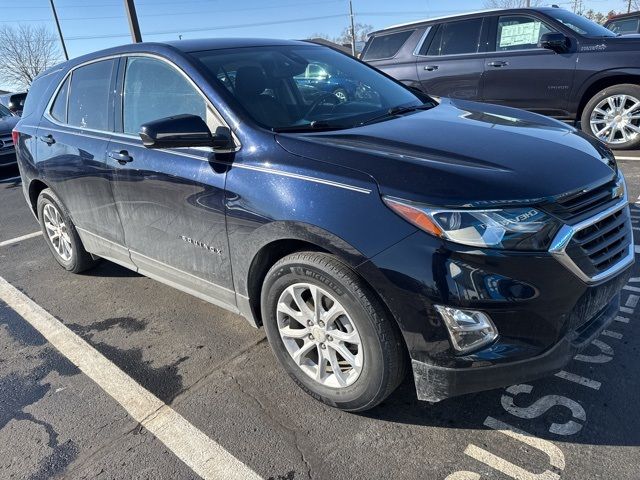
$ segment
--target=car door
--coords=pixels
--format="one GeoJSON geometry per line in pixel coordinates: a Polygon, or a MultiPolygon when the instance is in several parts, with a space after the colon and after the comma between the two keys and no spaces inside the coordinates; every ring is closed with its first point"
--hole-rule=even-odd
{"type": "Polygon", "coordinates": [[[75,68],[63,78],[40,123],[37,134],[37,157],[45,178],[68,210],[87,250],[130,267],[129,255],[124,245],[124,236],[118,212],[114,204],[111,186],[112,173],[106,164],[106,154],[113,123],[113,98],[117,69],[117,59],[96,60],[75,68]]]}
{"type": "Polygon", "coordinates": [[[556,117],[569,117],[568,104],[577,61],[577,53],[575,47],[566,53],[559,53],[538,47],[540,38],[544,33],[557,31],[534,15],[512,14],[492,17],[492,24],[490,40],[490,49],[495,52],[487,58],[483,82],[483,101],[521,108],[556,117]]]}
{"type": "Polygon", "coordinates": [[[475,100],[480,98],[480,89],[481,79],[484,67],[484,60],[481,48],[483,28],[483,18],[473,18],[443,23],[432,28],[418,52],[417,69],[418,75],[422,89],[430,95],[475,100]]]}
{"type": "Polygon", "coordinates": [[[114,173],[113,193],[122,221],[126,244],[130,251],[131,258],[141,273],[162,280],[207,300],[224,306],[235,305],[235,296],[232,285],[224,211],[224,192],[227,164],[217,162],[212,150],[207,148],[151,149],[144,147],[138,135],[140,127],[144,123],[179,114],[193,114],[202,116],[212,131],[223,124],[221,118],[201,92],[182,70],[163,58],[147,56],[131,56],[121,59],[121,73],[119,81],[121,100],[116,125],[117,132],[108,145],[108,162],[114,173]]]}

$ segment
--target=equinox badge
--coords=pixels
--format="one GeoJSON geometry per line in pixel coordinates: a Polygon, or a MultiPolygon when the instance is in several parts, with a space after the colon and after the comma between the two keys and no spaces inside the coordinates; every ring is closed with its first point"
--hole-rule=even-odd
{"type": "Polygon", "coordinates": [[[179,238],[188,243],[204,249],[209,251],[218,255],[222,255],[222,250],[217,247],[211,246],[203,242],[187,237],[183,235],[180,235],[179,238]]]}

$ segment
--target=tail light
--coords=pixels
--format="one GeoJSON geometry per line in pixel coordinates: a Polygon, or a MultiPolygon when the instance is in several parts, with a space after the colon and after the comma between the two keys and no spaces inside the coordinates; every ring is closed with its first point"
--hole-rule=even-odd
{"type": "Polygon", "coordinates": [[[17,145],[19,137],[19,133],[17,130],[13,129],[12,132],[12,136],[13,144],[16,145],[17,145]]]}

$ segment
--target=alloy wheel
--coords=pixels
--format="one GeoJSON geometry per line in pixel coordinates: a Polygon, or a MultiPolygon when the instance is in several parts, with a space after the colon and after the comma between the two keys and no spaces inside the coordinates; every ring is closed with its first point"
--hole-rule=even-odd
{"type": "Polygon", "coordinates": [[[605,142],[612,145],[627,143],[634,140],[640,133],[640,100],[632,96],[625,94],[616,94],[606,98],[599,102],[591,113],[590,120],[591,129],[596,137],[605,142]]]}
{"type": "Polygon", "coordinates": [[[343,388],[353,384],[361,374],[364,357],[361,339],[354,323],[345,309],[334,297],[322,288],[308,283],[298,283],[287,287],[280,296],[277,306],[277,321],[279,333],[286,349],[297,366],[315,381],[327,387],[336,388],[343,388]]]}
{"type": "Polygon", "coordinates": [[[67,261],[71,259],[73,252],[71,241],[67,230],[67,226],[62,216],[57,207],[50,203],[48,203],[44,206],[43,213],[43,218],[46,231],[48,237],[55,250],[62,260],[67,261]]]}

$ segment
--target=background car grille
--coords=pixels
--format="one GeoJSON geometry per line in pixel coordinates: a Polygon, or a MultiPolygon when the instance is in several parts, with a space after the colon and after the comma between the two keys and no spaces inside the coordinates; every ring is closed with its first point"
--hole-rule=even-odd
{"type": "Polygon", "coordinates": [[[6,151],[12,151],[14,148],[13,142],[11,134],[6,135],[4,135],[6,134],[0,135],[0,140],[4,141],[4,145],[0,148],[0,153],[2,153],[6,151]]]}
{"type": "Polygon", "coordinates": [[[603,272],[623,259],[628,253],[632,238],[630,216],[628,207],[624,207],[596,223],[575,233],[567,247],[566,252],[576,265],[590,278],[603,272]]]}
{"type": "Polygon", "coordinates": [[[621,199],[611,196],[618,184],[616,179],[588,191],[578,193],[551,204],[546,205],[543,209],[563,220],[579,221],[607,208],[616,204],[621,199]]]}

